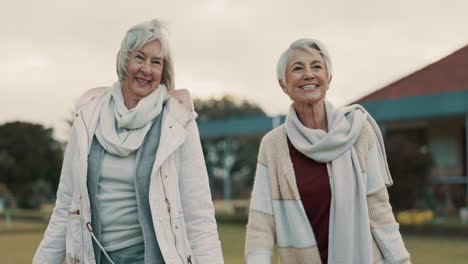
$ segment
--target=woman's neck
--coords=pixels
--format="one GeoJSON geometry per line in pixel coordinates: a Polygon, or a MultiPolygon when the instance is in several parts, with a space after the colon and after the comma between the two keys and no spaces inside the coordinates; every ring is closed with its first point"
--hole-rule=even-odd
{"type": "Polygon", "coordinates": [[[129,110],[137,106],[138,102],[143,98],[136,96],[132,96],[132,94],[128,93],[124,90],[123,91],[123,96],[125,105],[127,108],[129,110]]]}
{"type": "Polygon", "coordinates": [[[136,107],[139,101],[140,100],[134,99],[128,98],[130,99],[125,98],[124,101],[125,99],[125,104],[128,110],[132,109],[132,108],[136,107]]]}
{"type": "Polygon", "coordinates": [[[293,104],[298,117],[302,124],[307,127],[313,129],[320,129],[328,132],[328,128],[326,115],[325,108],[324,100],[320,100],[320,101],[314,104],[295,103],[293,104]]]}

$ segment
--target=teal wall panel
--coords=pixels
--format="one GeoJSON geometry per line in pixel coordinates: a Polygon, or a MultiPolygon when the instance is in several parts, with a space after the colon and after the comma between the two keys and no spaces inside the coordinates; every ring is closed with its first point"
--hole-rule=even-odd
{"type": "Polygon", "coordinates": [[[464,115],[468,113],[468,90],[462,90],[464,91],[449,92],[425,95],[416,96],[393,99],[384,99],[375,101],[360,103],[373,116],[375,120],[379,122],[418,119],[422,119],[435,118],[449,116],[464,115]]]}

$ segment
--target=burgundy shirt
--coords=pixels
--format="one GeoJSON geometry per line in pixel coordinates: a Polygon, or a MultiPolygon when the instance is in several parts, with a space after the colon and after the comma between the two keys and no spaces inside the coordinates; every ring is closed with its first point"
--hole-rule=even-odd
{"type": "Polygon", "coordinates": [[[293,164],[296,180],[299,192],[306,214],[314,232],[322,263],[327,263],[328,255],[329,214],[330,212],[331,192],[328,173],[326,164],[314,161],[298,151],[292,144],[288,138],[289,153],[293,164]]]}

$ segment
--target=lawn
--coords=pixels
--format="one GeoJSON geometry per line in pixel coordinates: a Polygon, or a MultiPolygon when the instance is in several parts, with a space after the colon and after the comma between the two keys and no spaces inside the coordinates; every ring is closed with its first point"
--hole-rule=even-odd
{"type": "MultiPolygon", "coordinates": [[[[417,264],[438,264],[442,263],[459,264],[466,264],[468,259],[468,239],[439,238],[412,236],[404,236],[405,242],[409,251],[412,255],[412,263],[417,264]]],[[[42,237],[42,233],[36,230],[42,226],[39,224],[21,222],[13,223],[12,228],[14,232],[4,230],[4,223],[0,220],[0,263],[5,264],[23,264],[30,263],[35,250],[42,237]],[[19,231],[23,229],[27,230],[25,232],[19,231]]],[[[226,264],[235,264],[244,263],[243,256],[245,230],[243,225],[233,224],[221,224],[219,226],[219,232],[222,243],[224,256],[226,264]]]]}
{"type": "MultiPolygon", "coordinates": [[[[404,236],[405,244],[412,257],[412,263],[415,264],[468,264],[468,239],[462,239],[431,237],[425,237],[409,235],[404,236]]],[[[219,227],[220,238],[222,242],[223,252],[226,264],[234,264],[243,263],[244,237],[245,233],[244,226],[231,224],[220,224],[219,227]]]]}

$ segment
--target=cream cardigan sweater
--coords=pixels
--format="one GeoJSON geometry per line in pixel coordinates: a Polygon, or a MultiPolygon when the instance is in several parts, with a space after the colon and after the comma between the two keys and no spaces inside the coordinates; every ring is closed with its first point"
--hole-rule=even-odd
{"type": "MultiPolygon", "coordinates": [[[[281,264],[315,263],[320,264],[321,262],[313,231],[303,208],[296,183],[293,166],[288,152],[286,129],[283,125],[267,134],[262,141],[260,148],[247,228],[246,247],[245,252],[247,263],[254,264],[271,263],[271,258],[274,246],[277,245],[281,264]]],[[[375,135],[368,122],[363,128],[354,146],[366,185],[366,192],[373,246],[373,263],[410,263],[409,254],[404,246],[399,230],[399,226],[393,215],[384,181],[380,175],[378,162],[375,158],[376,154],[376,142],[375,135]]],[[[349,245],[356,247],[360,245],[349,245]]]]}

